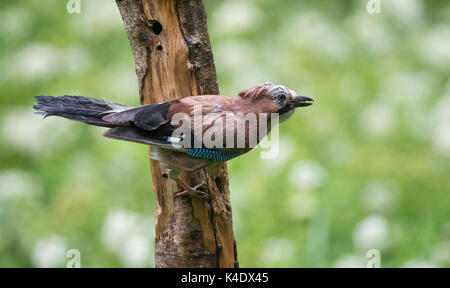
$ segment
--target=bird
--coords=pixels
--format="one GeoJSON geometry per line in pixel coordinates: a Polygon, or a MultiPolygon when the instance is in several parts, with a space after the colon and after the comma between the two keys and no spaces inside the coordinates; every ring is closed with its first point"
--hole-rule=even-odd
{"type": "Polygon", "coordinates": [[[271,125],[284,122],[292,116],[296,108],[313,105],[314,99],[299,94],[283,85],[266,82],[240,92],[236,98],[218,95],[204,95],[190,96],[165,102],[134,107],[111,102],[79,96],[36,96],[35,113],[45,116],[57,116],[85,123],[91,125],[109,128],[102,136],[114,139],[146,144],[151,146],[150,158],[159,162],[160,166],[164,171],[163,177],[173,179],[183,190],[173,196],[189,195],[200,198],[209,198],[208,194],[200,189],[206,185],[205,181],[192,187],[177,177],[181,171],[195,171],[220,162],[224,162],[240,156],[252,150],[270,131],[271,125]]]}

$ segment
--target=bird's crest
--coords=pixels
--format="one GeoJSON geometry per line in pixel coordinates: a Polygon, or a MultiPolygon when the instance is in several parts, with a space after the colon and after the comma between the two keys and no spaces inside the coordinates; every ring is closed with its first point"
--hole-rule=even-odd
{"type": "Polygon", "coordinates": [[[248,99],[253,102],[265,96],[267,96],[272,94],[278,89],[282,90],[287,89],[283,86],[274,84],[267,82],[266,83],[257,85],[249,89],[241,91],[238,95],[242,98],[244,99],[248,99]]]}

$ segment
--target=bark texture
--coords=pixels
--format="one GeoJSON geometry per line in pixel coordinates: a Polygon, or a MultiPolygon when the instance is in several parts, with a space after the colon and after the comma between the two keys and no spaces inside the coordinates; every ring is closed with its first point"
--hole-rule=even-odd
{"type": "MultiPolygon", "coordinates": [[[[124,22],[133,53],[139,85],[141,104],[157,103],[193,95],[219,94],[212,52],[206,25],[206,16],[203,0],[116,0],[124,22]]],[[[233,232],[227,169],[224,163],[193,173],[182,172],[180,177],[192,186],[207,180],[208,186],[209,200],[192,199],[186,196],[174,198],[173,194],[181,189],[174,181],[164,179],[157,161],[150,160],[154,190],[156,195],[157,205],[155,215],[156,223],[155,267],[238,267],[236,248],[233,232]]]]}

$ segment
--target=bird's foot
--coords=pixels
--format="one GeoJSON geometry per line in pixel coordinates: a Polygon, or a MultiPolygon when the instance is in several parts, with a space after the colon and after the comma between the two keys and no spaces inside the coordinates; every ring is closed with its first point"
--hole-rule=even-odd
{"type": "Polygon", "coordinates": [[[206,187],[207,183],[206,181],[203,182],[193,187],[191,187],[184,183],[178,183],[178,180],[177,182],[178,184],[183,187],[184,190],[176,193],[175,192],[174,197],[178,197],[184,195],[188,195],[196,198],[203,199],[208,199],[209,197],[210,196],[206,193],[200,190],[199,189],[199,188],[206,187]]]}

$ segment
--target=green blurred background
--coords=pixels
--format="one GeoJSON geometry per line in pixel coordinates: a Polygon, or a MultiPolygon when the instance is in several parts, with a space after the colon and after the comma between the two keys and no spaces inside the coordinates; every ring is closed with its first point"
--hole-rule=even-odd
{"type": "MultiPolygon", "coordinates": [[[[367,1],[206,0],[209,27],[221,94],[233,96],[243,89],[267,81],[283,84],[316,100],[315,105],[299,111],[280,127],[281,150],[278,159],[262,160],[257,150],[229,162],[229,167],[234,226],[241,267],[365,267],[370,258],[365,257],[369,248],[381,251],[381,267],[450,267],[450,9],[448,1],[402,0],[381,1],[381,13],[369,14],[366,9],[367,1]]],[[[81,251],[81,267],[150,267],[154,265],[153,250],[155,198],[153,193],[146,146],[101,138],[103,129],[55,118],[42,119],[31,110],[34,95],[81,95],[107,99],[129,105],[138,105],[138,91],[132,54],[115,1],[81,0],[81,14],[69,14],[66,10],[67,1],[24,1],[2,0],[0,7],[0,267],[66,267],[66,250],[74,248],[81,251]]]]}

